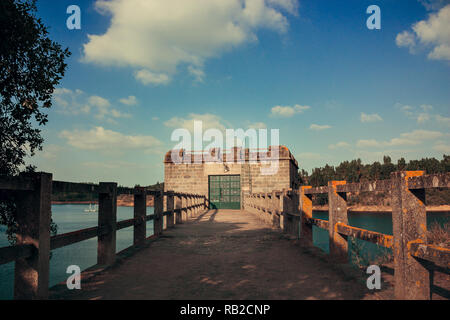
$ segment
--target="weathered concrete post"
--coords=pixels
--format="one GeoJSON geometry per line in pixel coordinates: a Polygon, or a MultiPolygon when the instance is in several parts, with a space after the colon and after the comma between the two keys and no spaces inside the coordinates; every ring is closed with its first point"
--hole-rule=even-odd
{"type": "Polygon", "coordinates": [[[171,191],[170,190],[167,194],[166,199],[167,199],[166,206],[166,210],[169,212],[167,216],[167,228],[173,228],[174,226],[174,193],[171,191]]]}
{"type": "Polygon", "coordinates": [[[295,239],[299,238],[300,217],[298,215],[298,195],[295,191],[291,191],[285,193],[283,204],[283,231],[285,232],[295,239]]]}
{"type": "Polygon", "coordinates": [[[154,222],[153,220],[154,226],[154,235],[158,237],[161,233],[162,235],[163,227],[163,217],[164,199],[164,195],[163,191],[158,191],[154,193],[154,222]]]}
{"type": "Polygon", "coordinates": [[[182,218],[183,222],[187,221],[188,219],[188,208],[187,210],[188,204],[188,198],[186,194],[183,194],[182,201],[182,218]]]}
{"type": "Polygon", "coordinates": [[[263,218],[266,221],[271,224],[272,224],[273,219],[273,215],[272,215],[269,213],[267,207],[268,209],[271,205],[271,200],[269,197],[269,193],[263,193],[262,195],[262,199],[261,208],[262,206],[261,214],[263,218]]]}
{"type": "Polygon", "coordinates": [[[196,200],[196,206],[195,210],[196,212],[196,216],[198,216],[199,215],[201,210],[200,209],[200,195],[197,195],[196,200]]]}
{"type": "Polygon", "coordinates": [[[200,201],[201,197],[200,195],[196,195],[195,202],[196,206],[195,211],[195,215],[198,216],[201,210],[200,207],[200,201]]]}
{"type": "Polygon", "coordinates": [[[34,191],[19,192],[17,204],[17,221],[19,229],[17,235],[17,244],[32,244],[37,248],[31,257],[17,259],[15,263],[14,294],[14,299],[48,299],[49,273],[50,238],[51,204],[52,182],[52,174],[46,173],[36,173],[34,174],[23,174],[33,179],[34,191]]]}
{"type": "Polygon", "coordinates": [[[187,198],[187,208],[188,206],[187,213],[187,218],[192,218],[193,215],[192,204],[193,201],[191,200],[193,199],[191,195],[188,195],[187,198]]]}
{"type": "Polygon", "coordinates": [[[425,198],[425,190],[421,189],[409,190],[408,185],[409,177],[422,176],[425,171],[404,171],[391,173],[391,200],[393,224],[394,248],[394,266],[395,270],[394,275],[395,283],[394,292],[397,299],[431,299],[430,282],[430,273],[424,265],[409,254],[408,244],[411,242],[425,242],[427,228],[425,198]]]}
{"type": "Polygon", "coordinates": [[[141,187],[134,187],[134,218],[135,219],[133,232],[134,235],[133,240],[134,245],[138,245],[143,243],[146,237],[146,190],[141,187]]]}
{"type": "Polygon", "coordinates": [[[99,187],[98,223],[100,233],[98,237],[97,256],[97,263],[101,265],[111,265],[115,262],[116,254],[116,234],[117,212],[117,183],[100,182],[99,187]]]}
{"type": "Polygon", "coordinates": [[[189,196],[186,194],[184,197],[183,207],[185,208],[184,211],[183,221],[187,221],[189,218],[189,208],[188,210],[189,204],[189,196]]]}
{"type": "Polygon", "coordinates": [[[340,222],[348,225],[347,208],[346,193],[337,192],[337,185],[342,185],[346,184],[346,181],[328,181],[328,194],[329,216],[329,241],[330,255],[338,261],[344,263],[348,263],[348,245],[347,236],[340,234],[336,231],[336,224],[340,222]]]}
{"type": "Polygon", "coordinates": [[[300,186],[300,194],[299,198],[300,206],[301,221],[300,238],[308,244],[313,244],[313,233],[312,226],[306,221],[312,218],[312,196],[304,193],[306,189],[313,188],[310,186],[300,186]]]}
{"type": "Polygon", "coordinates": [[[182,204],[182,197],[178,194],[175,198],[175,223],[177,224],[181,224],[182,222],[182,210],[181,212],[182,204]]]}

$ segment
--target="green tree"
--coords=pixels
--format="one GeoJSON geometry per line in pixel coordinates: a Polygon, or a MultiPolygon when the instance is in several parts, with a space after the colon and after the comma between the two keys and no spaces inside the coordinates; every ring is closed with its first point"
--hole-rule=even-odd
{"type": "MultiPolygon", "coordinates": [[[[34,156],[36,150],[41,150],[43,141],[39,127],[44,125],[48,122],[45,110],[51,107],[52,103],[51,99],[55,86],[58,85],[63,76],[67,66],[65,60],[71,53],[66,49],[62,49],[61,45],[49,39],[47,28],[37,16],[36,0],[0,0],[0,7],[0,151],[0,175],[17,175],[24,168],[26,155],[34,156]]],[[[11,239],[16,229],[14,203],[11,198],[3,196],[0,203],[0,224],[6,225],[8,235],[11,239]]],[[[34,167],[28,166],[25,171],[33,171],[34,167]]]]}

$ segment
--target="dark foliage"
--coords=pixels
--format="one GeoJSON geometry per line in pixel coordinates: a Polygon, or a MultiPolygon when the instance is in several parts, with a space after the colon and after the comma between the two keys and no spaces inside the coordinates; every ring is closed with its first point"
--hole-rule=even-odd
{"type": "MultiPolygon", "coordinates": [[[[412,160],[408,162],[403,158],[399,159],[395,165],[389,156],[383,156],[383,163],[377,162],[370,164],[363,164],[361,159],[341,162],[338,166],[334,167],[327,164],[324,167],[314,168],[310,175],[303,169],[299,170],[300,182],[301,185],[322,186],[327,185],[328,181],[335,180],[345,180],[349,182],[371,181],[389,179],[391,172],[405,170],[424,170],[427,174],[444,173],[450,171],[450,155],[444,155],[442,160],[431,158],[424,158],[420,160],[412,160]]],[[[450,195],[448,190],[427,190],[427,204],[435,204],[450,203],[450,195]]],[[[321,195],[316,197],[318,204],[323,204],[327,202],[326,195],[321,195]]],[[[379,194],[373,197],[380,204],[379,200],[387,197],[389,195],[379,194]]]]}
{"type": "MultiPolygon", "coordinates": [[[[62,49],[60,45],[49,38],[47,29],[40,19],[36,17],[36,0],[0,0],[0,7],[0,169],[0,175],[17,175],[24,168],[26,155],[33,156],[36,150],[41,150],[43,141],[39,127],[44,125],[48,122],[45,110],[51,107],[52,103],[51,99],[55,87],[63,77],[67,66],[64,61],[71,53],[66,49],[62,49]]],[[[0,224],[6,225],[8,235],[11,239],[16,229],[14,200],[10,197],[3,195],[0,199],[0,224]]],[[[29,166],[24,170],[33,172],[34,168],[29,166]]]]}

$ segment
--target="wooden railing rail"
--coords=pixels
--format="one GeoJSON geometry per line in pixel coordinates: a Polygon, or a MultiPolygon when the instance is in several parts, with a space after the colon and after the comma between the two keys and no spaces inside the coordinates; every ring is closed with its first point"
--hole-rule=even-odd
{"type": "Polygon", "coordinates": [[[17,220],[19,228],[16,245],[0,248],[0,265],[15,261],[14,299],[44,299],[48,298],[50,251],[96,237],[98,238],[97,264],[107,266],[112,265],[116,258],[116,231],[133,226],[133,246],[138,246],[144,243],[146,239],[158,237],[166,228],[171,228],[180,223],[206,209],[207,198],[202,195],[156,190],[146,187],[118,187],[116,182],[102,182],[98,184],[52,181],[52,175],[48,173],[33,173],[12,177],[0,176],[0,190],[5,193],[15,193],[21,196],[15,197],[18,212],[17,220]],[[50,238],[51,194],[60,192],[85,193],[98,194],[98,226],[57,235],[50,238]],[[134,194],[134,216],[130,219],[117,221],[117,194],[134,194]],[[154,197],[154,214],[146,215],[146,198],[149,194],[154,197]],[[151,237],[146,237],[146,222],[153,220],[154,231],[151,237]]]}
{"type": "Polygon", "coordinates": [[[336,261],[348,262],[348,237],[358,238],[384,247],[393,249],[395,274],[395,296],[400,299],[431,299],[432,288],[442,292],[442,288],[438,288],[432,284],[433,272],[438,271],[448,273],[450,264],[450,249],[426,244],[426,223],[425,188],[450,188],[450,173],[425,175],[423,171],[404,171],[391,173],[391,179],[371,182],[349,183],[342,181],[330,181],[327,186],[312,187],[308,186],[303,186],[296,190],[273,191],[272,193],[256,193],[244,195],[244,206],[247,210],[256,214],[274,227],[281,228],[290,235],[312,244],[313,237],[312,226],[328,230],[330,254],[336,261]],[[390,191],[391,195],[393,227],[393,235],[389,235],[356,227],[350,226],[348,222],[347,192],[370,192],[372,191],[390,191]],[[312,197],[316,194],[328,194],[329,217],[328,221],[312,217],[312,197]]]}

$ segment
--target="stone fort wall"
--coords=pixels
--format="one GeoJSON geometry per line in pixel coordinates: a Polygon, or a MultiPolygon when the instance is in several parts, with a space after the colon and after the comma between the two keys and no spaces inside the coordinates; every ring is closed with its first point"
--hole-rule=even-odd
{"type": "MultiPolygon", "coordinates": [[[[279,153],[277,159],[272,158],[274,147],[269,147],[269,151],[263,154],[270,159],[268,163],[261,160],[266,158],[253,158],[257,152],[253,153],[247,149],[234,148],[228,153],[222,154],[223,163],[209,161],[205,154],[200,154],[190,153],[183,150],[176,151],[186,160],[192,163],[173,163],[171,156],[171,151],[167,152],[164,162],[164,187],[165,191],[171,190],[177,192],[194,193],[203,195],[208,197],[208,176],[213,175],[240,175],[241,185],[241,199],[243,199],[245,194],[256,192],[272,192],[272,190],[279,190],[298,187],[298,164],[287,147],[283,146],[279,146],[279,153]],[[279,166],[277,173],[270,175],[262,175],[261,168],[270,168],[270,161],[278,161],[279,166]],[[232,163],[229,159],[232,151],[234,156],[232,163]],[[249,159],[258,159],[250,163],[249,159]]],[[[208,154],[216,155],[217,150],[211,149],[208,154]]]]}

